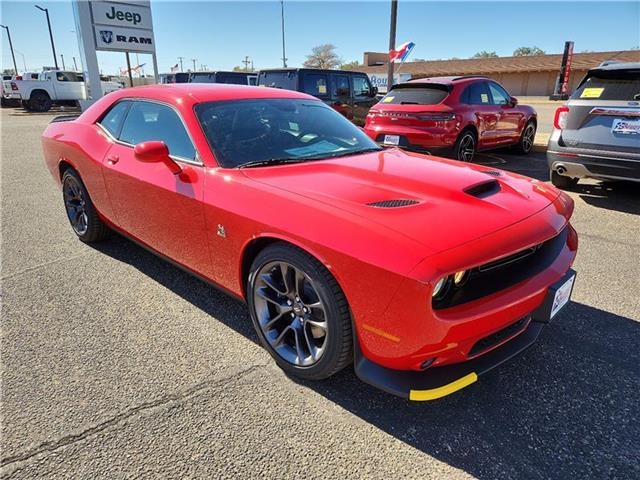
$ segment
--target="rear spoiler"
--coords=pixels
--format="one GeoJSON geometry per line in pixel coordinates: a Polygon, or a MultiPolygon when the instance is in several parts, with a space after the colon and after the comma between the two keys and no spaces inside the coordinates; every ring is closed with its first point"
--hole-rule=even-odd
{"type": "Polygon", "coordinates": [[[79,113],[74,115],[63,115],[54,117],[49,123],[66,122],[75,120],[80,117],[79,113]]]}

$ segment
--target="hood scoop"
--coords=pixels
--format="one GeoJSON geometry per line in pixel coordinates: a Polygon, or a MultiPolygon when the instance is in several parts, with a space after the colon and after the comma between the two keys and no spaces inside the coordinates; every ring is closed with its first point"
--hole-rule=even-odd
{"type": "Polygon", "coordinates": [[[414,205],[420,203],[418,200],[410,199],[392,199],[388,200],[385,200],[367,203],[367,205],[377,208],[396,208],[414,205]]]}
{"type": "Polygon", "coordinates": [[[468,194],[477,198],[483,199],[493,195],[497,193],[501,190],[500,184],[495,180],[490,180],[488,181],[479,183],[465,189],[464,188],[464,192],[468,194]]]}
{"type": "Polygon", "coordinates": [[[499,171],[495,170],[482,170],[482,173],[484,173],[491,176],[497,177],[502,175],[503,174],[499,171]]]}

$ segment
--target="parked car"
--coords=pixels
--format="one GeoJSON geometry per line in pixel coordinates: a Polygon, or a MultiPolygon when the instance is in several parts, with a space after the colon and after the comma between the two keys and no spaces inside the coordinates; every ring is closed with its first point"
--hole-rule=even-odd
{"type": "Polygon", "coordinates": [[[256,85],[257,78],[257,74],[248,72],[218,71],[211,72],[191,72],[189,76],[189,83],[219,83],[228,84],[251,85],[256,85]]]}
{"type": "Polygon", "coordinates": [[[570,188],[576,185],[580,178],[613,179],[640,181],[640,63],[607,63],[590,70],[565,105],[556,110],[554,121],[554,130],[548,143],[547,156],[551,180],[554,185],[561,188],[570,188]]]}
{"type": "Polygon", "coordinates": [[[368,76],[364,73],[352,71],[341,70],[297,69],[284,69],[260,70],[258,77],[258,85],[262,86],[287,89],[306,93],[314,96],[322,100],[357,125],[363,126],[369,109],[376,103],[377,88],[372,86],[368,76]]]}
{"type": "Polygon", "coordinates": [[[159,74],[159,83],[163,84],[184,83],[188,83],[189,79],[189,73],[185,72],[178,72],[180,73],[159,74]]]}
{"type": "MultiPolygon", "coordinates": [[[[3,81],[3,98],[10,100],[19,100],[25,109],[38,112],[44,112],[50,110],[51,106],[55,104],[63,105],[74,104],[85,96],[84,85],[82,74],[70,71],[51,70],[40,73],[38,80],[19,80],[3,81]]],[[[107,93],[123,88],[119,82],[108,82],[102,81],[102,90],[107,93]]]]}
{"type": "Polygon", "coordinates": [[[532,107],[519,104],[498,82],[482,76],[464,76],[460,77],[434,77],[414,80],[396,85],[370,110],[365,127],[366,133],[379,144],[386,146],[396,146],[412,151],[451,155],[460,161],[471,162],[477,151],[512,146],[525,155],[529,153],[533,145],[537,127],[537,113],[532,107]]]}
{"type": "Polygon", "coordinates": [[[531,345],[542,329],[568,303],[575,276],[571,266],[577,251],[577,235],[569,222],[574,206],[570,196],[542,182],[494,169],[379,147],[365,133],[320,100],[299,92],[253,87],[192,84],[128,89],[103,97],[81,115],[54,119],[42,136],[46,165],[62,190],[62,199],[73,231],[84,242],[100,241],[113,228],[190,272],[245,300],[261,343],[285,371],[307,379],[325,379],[353,362],[359,378],[394,394],[415,400],[430,400],[454,392],[531,345]]]}

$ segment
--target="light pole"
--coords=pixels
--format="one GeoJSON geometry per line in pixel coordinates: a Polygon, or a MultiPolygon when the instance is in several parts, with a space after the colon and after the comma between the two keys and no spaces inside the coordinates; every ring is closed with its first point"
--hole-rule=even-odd
{"type": "MultiPolygon", "coordinates": [[[[397,17],[397,0],[391,0],[390,32],[389,43],[389,51],[394,50],[395,48],[396,29],[397,17]]],[[[393,78],[394,64],[389,59],[388,63],[387,82],[387,92],[389,92],[393,83],[393,78]]]]}
{"type": "Polygon", "coordinates": [[[63,54],[60,54],[62,63],[62,69],[65,70],[66,70],[64,59],[64,58],[63,54]]]}
{"type": "Polygon", "coordinates": [[[281,15],[282,37],[282,54],[283,68],[287,68],[287,60],[285,52],[285,28],[284,7],[284,0],[281,0],[281,15]]]}
{"type": "Polygon", "coordinates": [[[13,63],[14,67],[14,71],[15,75],[18,75],[17,67],[13,48],[10,34],[8,26],[2,25],[0,25],[0,26],[6,30],[8,37],[9,44],[12,56],[13,63]]]}
{"type": "Polygon", "coordinates": [[[19,51],[16,50],[16,53],[20,55],[22,58],[23,62],[24,72],[26,72],[28,70],[26,64],[25,55],[19,51]]]}
{"type": "Polygon", "coordinates": [[[58,67],[57,57],[56,55],[54,42],[48,10],[49,9],[41,7],[37,5],[33,5],[39,10],[44,11],[46,15],[50,38],[53,54],[55,68],[57,71],[58,67]]]}
{"type": "Polygon", "coordinates": [[[183,72],[183,61],[184,57],[178,57],[180,65],[180,72],[183,72]]]}
{"type": "Polygon", "coordinates": [[[194,72],[197,71],[196,67],[196,63],[197,59],[191,59],[193,63],[193,70],[194,72]]]}

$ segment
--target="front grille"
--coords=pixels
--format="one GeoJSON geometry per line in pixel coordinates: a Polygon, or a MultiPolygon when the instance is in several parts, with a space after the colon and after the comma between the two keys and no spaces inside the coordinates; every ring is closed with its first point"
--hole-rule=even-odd
{"type": "Polygon", "coordinates": [[[476,342],[468,353],[468,357],[474,357],[494,347],[524,330],[530,321],[530,316],[526,316],[497,332],[483,338],[476,342]]]}
{"type": "Polygon", "coordinates": [[[413,205],[420,203],[418,200],[408,199],[390,199],[392,200],[387,200],[372,202],[366,204],[373,207],[382,208],[395,208],[413,205]]]}
{"type": "Polygon", "coordinates": [[[451,287],[443,298],[433,300],[433,309],[445,309],[482,298],[511,287],[540,273],[549,267],[556,259],[566,244],[568,235],[568,228],[566,228],[556,236],[540,244],[477,267],[470,270],[467,281],[460,287],[451,287]]]}

